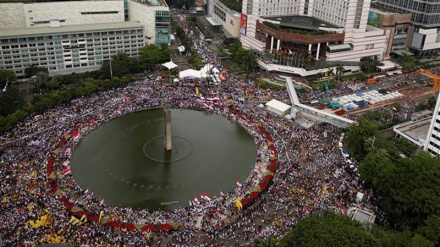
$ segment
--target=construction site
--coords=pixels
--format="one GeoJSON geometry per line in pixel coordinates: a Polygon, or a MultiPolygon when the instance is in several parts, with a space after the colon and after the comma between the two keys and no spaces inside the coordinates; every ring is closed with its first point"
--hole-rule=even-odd
{"type": "MultiPolygon", "coordinates": [[[[327,93],[328,108],[333,110],[336,115],[343,115],[347,114],[348,116],[360,114],[369,110],[386,106],[396,103],[401,103],[405,102],[414,105],[425,101],[432,96],[436,96],[440,89],[440,76],[430,71],[421,69],[412,74],[401,75],[398,80],[393,80],[393,77],[382,77],[378,79],[373,83],[367,84],[367,89],[352,94],[340,96],[332,98],[327,93]]],[[[325,83],[326,90],[328,90],[325,83]]]]}

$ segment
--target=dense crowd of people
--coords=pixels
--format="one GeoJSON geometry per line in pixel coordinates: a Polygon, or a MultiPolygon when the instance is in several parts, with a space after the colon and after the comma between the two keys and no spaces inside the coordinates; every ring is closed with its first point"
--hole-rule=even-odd
{"type": "MultiPolygon", "coordinates": [[[[195,246],[243,244],[273,236],[282,236],[299,218],[323,209],[330,209],[342,213],[345,203],[350,201],[357,185],[352,183],[354,178],[344,173],[343,160],[335,140],[339,140],[340,130],[331,126],[320,126],[312,130],[301,129],[289,120],[281,119],[243,100],[257,94],[248,95],[252,86],[229,74],[228,81],[219,86],[213,87],[201,82],[184,83],[177,87],[164,85],[161,81],[147,80],[135,82],[125,88],[111,90],[75,100],[66,105],[48,111],[40,115],[32,116],[2,137],[0,174],[2,181],[0,190],[2,197],[0,220],[2,237],[8,245],[18,246],[26,241],[30,243],[42,243],[60,240],[74,246],[85,244],[97,245],[103,243],[113,244],[123,242],[128,245],[156,245],[160,242],[164,244],[195,246]],[[238,212],[234,203],[237,195],[242,195],[255,186],[260,170],[255,168],[244,183],[227,194],[215,196],[213,200],[197,205],[171,211],[159,211],[135,210],[106,205],[76,184],[71,176],[62,176],[58,185],[72,200],[91,211],[103,211],[105,215],[123,222],[183,222],[179,230],[171,232],[162,232],[125,231],[96,223],[72,224],[71,214],[57,199],[58,195],[50,193],[48,188],[45,167],[48,157],[60,139],[73,127],[82,124],[81,137],[111,119],[134,111],[159,107],[168,99],[172,107],[203,109],[223,115],[239,123],[253,136],[258,146],[257,168],[266,165],[271,155],[267,150],[268,144],[254,126],[230,109],[236,109],[265,127],[274,138],[278,153],[279,169],[272,186],[248,208],[238,212]],[[206,101],[193,93],[195,85],[208,97],[213,92],[225,103],[213,103],[207,106],[206,101]],[[195,223],[201,214],[201,222],[195,223]]],[[[80,138],[69,141],[58,151],[57,162],[61,163],[68,160],[80,138]]],[[[285,92],[272,91],[272,96],[287,99],[285,92]]]]}
{"type": "MultiPolygon", "coordinates": [[[[0,193],[2,202],[0,206],[0,234],[7,247],[59,242],[73,246],[88,245],[105,245],[123,244],[127,246],[247,246],[271,236],[282,237],[294,226],[298,219],[327,210],[343,214],[351,204],[359,187],[357,175],[350,171],[350,164],[342,155],[339,144],[344,131],[331,125],[320,125],[307,129],[303,129],[290,120],[278,116],[256,106],[262,95],[289,103],[288,92],[268,89],[258,90],[251,82],[243,80],[231,73],[224,71],[223,75],[228,79],[217,85],[210,85],[203,80],[182,80],[176,85],[169,85],[163,81],[146,78],[132,83],[124,88],[119,88],[75,99],[69,103],[28,118],[0,138],[0,193]],[[257,145],[257,157],[254,169],[244,183],[225,194],[218,195],[200,204],[169,211],[136,210],[108,205],[88,191],[76,184],[71,175],[63,175],[62,163],[68,161],[83,136],[97,128],[104,122],[131,112],[160,107],[166,102],[175,108],[186,108],[208,111],[222,115],[238,123],[252,135],[257,145]],[[92,212],[101,212],[109,220],[137,223],[148,222],[156,224],[179,222],[181,227],[173,231],[153,231],[131,230],[73,218],[71,210],[67,210],[58,199],[66,195],[75,206],[86,208],[92,212]],[[236,198],[249,192],[258,182],[273,155],[268,148],[270,144],[258,130],[257,125],[263,125],[273,139],[277,152],[277,170],[271,185],[245,209],[237,210],[236,198]],[[62,194],[50,192],[46,170],[49,157],[56,152],[58,184],[62,194]],[[72,138],[58,149],[57,143],[72,129],[79,129],[78,138],[72,138]],[[195,94],[196,86],[203,96],[195,94]],[[219,99],[214,102],[206,99],[215,98],[219,99]]],[[[202,41],[193,36],[194,48],[222,72],[222,67],[215,55],[202,41]]],[[[191,35],[190,29],[183,20],[182,25],[191,35]]],[[[342,84],[343,89],[356,86],[351,84],[342,84]]]]}

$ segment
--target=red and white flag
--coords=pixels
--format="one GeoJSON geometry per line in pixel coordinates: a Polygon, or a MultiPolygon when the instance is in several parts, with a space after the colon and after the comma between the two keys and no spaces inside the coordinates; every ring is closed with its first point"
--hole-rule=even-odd
{"type": "Polygon", "coordinates": [[[236,181],[237,186],[242,186],[242,185],[241,181],[237,180],[236,181]]]}
{"type": "Polygon", "coordinates": [[[200,198],[204,200],[207,200],[204,194],[205,193],[200,193],[200,198]]]}
{"type": "Polygon", "coordinates": [[[62,172],[62,176],[63,176],[67,175],[71,173],[71,168],[69,167],[67,168],[65,168],[62,172]]]}
{"type": "Polygon", "coordinates": [[[209,109],[213,109],[214,108],[210,105],[206,103],[202,104],[207,108],[209,109]]]}
{"type": "Polygon", "coordinates": [[[212,200],[212,198],[213,197],[209,196],[209,194],[205,193],[204,195],[205,199],[210,200],[212,200]]]}
{"type": "Polygon", "coordinates": [[[74,140],[76,140],[80,137],[80,133],[79,132],[75,132],[73,135],[74,140]]]}

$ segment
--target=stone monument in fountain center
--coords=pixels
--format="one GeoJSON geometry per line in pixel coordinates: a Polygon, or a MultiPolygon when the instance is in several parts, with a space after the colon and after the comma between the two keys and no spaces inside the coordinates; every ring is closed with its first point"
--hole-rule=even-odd
{"type": "Polygon", "coordinates": [[[164,106],[164,125],[165,129],[164,144],[166,151],[171,151],[172,149],[172,142],[171,123],[171,111],[168,103],[167,102],[164,106]]]}

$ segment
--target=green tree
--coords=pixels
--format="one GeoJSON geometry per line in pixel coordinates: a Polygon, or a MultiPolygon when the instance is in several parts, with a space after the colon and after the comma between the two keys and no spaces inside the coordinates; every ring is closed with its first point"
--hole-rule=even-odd
{"type": "Polygon", "coordinates": [[[170,61],[169,60],[169,59],[164,61],[165,55],[161,53],[164,51],[167,52],[169,51],[167,49],[163,49],[153,44],[150,44],[145,46],[140,49],[140,56],[139,60],[141,64],[141,65],[145,70],[149,70],[154,68],[157,65],[162,62],[170,61]]]}
{"type": "Polygon", "coordinates": [[[327,68],[327,72],[326,73],[330,80],[332,77],[334,77],[335,73],[334,69],[332,68],[327,68]]]}
{"type": "Polygon", "coordinates": [[[313,215],[303,219],[299,220],[295,228],[282,239],[280,241],[278,246],[314,247],[332,247],[336,246],[341,247],[351,246],[356,247],[368,247],[377,245],[375,239],[359,222],[351,220],[349,217],[329,212],[324,212],[321,217],[313,215]]]}
{"type": "Polygon", "coordinates": [[[434,96],[432,96],[428,98],[428,105],[430,109],[433,109],[435,107],[437,100],[434,96]]]}
{"type": "Polygon", "coordinates": [[[172,2],[172,6],[178,9],[190,9],[190,7],[194,6],[195,2],[195,0],[173,0],[172,2]]]}
{"type": "Polygon", "coordinates": [[[264,240],[258,241],[256,242],[255,247],[275,247],[277,246],[277,242],[276,238],[271,236],[264,240]]]}
{"type": "Polygon", "coordinates": [[[37,88],[46,87],[47,85],[46,83],[48,82],[50,77],[49,77],[48,73],[47,73],[43,71],[39,71],[35,74],[36,78],[35,80],[36,86],[37,88]]]}
{"type": "Polygon", "coordinates": [[[0,70],[0,90],[2,90],[8,81],[10,83],[9,85],[17,80],[17,78],[14,72],[10,70],[0,70]]]}
{"type": "Polygon", "coordinates": [[[336,70],[335,77],[336,75],[335,79],[338,81],[342,81],[342,79],[344,72],[344,66],[340,65],[336,65],[336,70]]]}
{"type": "Polygon", "coordinates": [[[161,61],[160,59],[159,63],[162,63],[170,61],[172,54],[172,52],[169,46],[170,45],[165,44],[161,44],[160,48],[161,56],[161,61]]]}
{"type": "Polygon", "coordinates": [[[368,57],[361,59],[361,61],[360,66],[362,70],[363,71],[369,74],[370,73],[377,71],[377,67],[383,65],[379,60],[368,57]]]}
{"type": "Polygon", "coordinates": [[[193,52],[190,57],[189,61],[193,66],[193,68],[197,69],[201,69],[203,65],[201,57],[199,53],[193,52]]]}
{"type": "Polygon", "coordinates": [[[317,80],[319,81],[320,80],[324,77],[324,74],[322,72],[318,72],[316,76],[317,76],[317,80]]]}
{"type": "Polygon", "coordinates": [[[36,75],[40,72],[46,73],[47,74],[49,73],[47,68],[44,67],[32,66],[30,67],[29,67],[25,69],[25,73],[26,77],[30,77],[36,75]]]}
{"type": "Polygon", "coordinates": [[[401,65],[403,70],[413,70],[411,69],[415,66],[416,60],[416,59],[408,53],[404,52],[402,52],[402,56],[400,56],[397,60],[397,62],[401,65]]]}
{"type": "Polygon", "coordinates": [[[399,246],[406,247],[434,247],[434,243],[430,241],[422,236],[418,234],[413,233],[408,230],[402,231],[398,231],[390,230],[384,231],[382,230],[377,238],[379,247],[395,247],[399,246]]]}
{"type": "Polygon", "coordinates": [[[384,180],[388,178],[388,174],[393,171],[395,167],[392,161],[389,157],[387,151],[384,149],[373,149],[364,159],[359,166],[360,180],[365,181],[367,186],[371,186],[374,188],[378,188],[382,184],[384,180]]]}
{"type": "Polygon", "coordinates": [[[440,246],[440,216],[438,215],[431,215],[424,221],[424,225],[420,226],[416,231],[418,233],[435,244],[436,246],[440,246]]]}
{"type": "Polygon", "coordinates": [[[5,117],[13,113],[20,108],[24,104],[24,100],[18,89],[14,88],[8,87],[6,91],[0,91],[0,103],[1,101],[0,108],[0,115],[5,117]]]}
{"type": "Polygon", "coordinates": [[[61,76],[57,75],[53,76],[50,79],[46,84],[46,86],[50,89],[56,89],[60,87],[61,81],[61,76]]]}
{"type": "Polygon", "coordinates": [[[234,41],[229,47],[229,51],[231,52],[231,56],[234,60],[234,63],[243,71],[247,73],[248,73],[253,70],[257,67],[257,59],[253,51],[244,49],[239,41],[234,41]]]}
{"type": "Polygon", "coordinates": [[[357,124],[350,126],[345,139],[345,142],[349,150],[351,155],[358,160],[362,160],[366,156],[369,149],[373,144],[371,139],[377,138],[378,133],[378,129],[376,125],[372,122],[364,118],[358,120],[357,124]],[[368,144],[371,146],[366,145],[367,140],[371,140],[368,144]]]}
{"type": "Polygon", "coordinates": [[[111,60],[111,65],[109,60],[103,63],[100,70],[101,76],[101,78],[111,78],[111,74],[115,77],[119,77],[130,74],[131,73],[136,71],[135,64],[136,64],[133,60],[136,58],[131,58],[125,53],[120,52],[113,56],[111,60]]]}
{"type": "Polygon", "coordinates": [[[437,187],[440,183],[440,158],[431,156],[426,152],[419,152],[409,159],[402,159],[397,160],[392,164],[386,155],[372,151],[362,163],[359,169],[361,177],[367,181],[367,185],[371,184],[377,199],[376,203],[384,220],[396,230],[408,229],[415,229],[423,224],[430,216],[440,213],[440,194],[437,187]]]}

